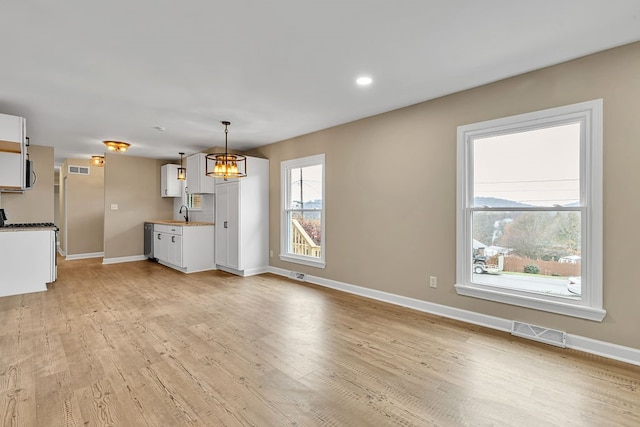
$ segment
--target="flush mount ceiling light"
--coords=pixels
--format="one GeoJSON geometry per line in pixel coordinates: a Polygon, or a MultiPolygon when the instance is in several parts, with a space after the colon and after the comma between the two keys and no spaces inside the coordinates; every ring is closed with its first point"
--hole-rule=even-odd
{"type": "Polygon", "coordinates": [[[104,163],[104,156],[93,155],[95,156],[91,156],[90,163],[90,165],[98,167],[103,167],[104,163]]]}
{"type": "Polygon", "coordinates": [[[180,166],[177,171],[177,179],[180,180],[186,180],[186,175],[187,171],[183,164],[183,158],[184,154],[185,153],[181,152],[179,153],[180,157],[180,166]]]}
{"type": "Polygon", "coordinates": [[[372,82],[372,78],[368,76],[361,76],[356,79],[356,83],[360,86],[367,86],[371,84],[372,82]]]}
{"type": "Polygon", "coordinates": [[[214,153],[206,155],[206,175],[211,177],[222,178],[226,180],[229,178],[238,178],[247,176],[246,169],[246,156],[242,155],[228,153],[228,127],[231,123],[227,121],[220,122],[225,126],[225,153],[214,153]],[[213,169],[210,170],[210,162],[213,162],[213,169]]]}
{"type": "Polygon", "coordinates": [[[126,152],[130,145],[129,143],[117,141],[103,141],[103,142],[107,147],[109,151],[120,152],[126,152]]]}

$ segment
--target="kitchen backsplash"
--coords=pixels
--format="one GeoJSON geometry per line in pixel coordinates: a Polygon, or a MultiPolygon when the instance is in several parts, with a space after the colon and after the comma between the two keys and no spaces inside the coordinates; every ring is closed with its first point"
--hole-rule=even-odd
{"type": "MultiPolygon", "coordinates": [[[[189,221],[206,222],[214,222],[215,217],[214,194],[203,194],[201,201],[202,209],[198,210],[193,209],[189,209],[189,221]]],[[[173,220],[184,220],[184,215],[179,213],[180,207],[186,203],[182,198],[174,198],[174,209],[173,220]]]]}

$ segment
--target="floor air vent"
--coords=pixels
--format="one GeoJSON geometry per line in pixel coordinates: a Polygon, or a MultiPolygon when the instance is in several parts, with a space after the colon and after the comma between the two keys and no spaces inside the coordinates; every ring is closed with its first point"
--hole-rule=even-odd
{"type": "Polygon", "coordinates": [[[513,321],[512,326],[511,334],[517,336],[526,338],[560,347],[566,347],[566,333],[562,331],[550,329],[521,322],[513,321]]]}
{"type": "Polygon", "coordinates": [[[294,271],[290,272],[289,277],[296,280],[304,281],[305,279],[305,275],[304,273],[296,272],[292,272],[294,271]]]}

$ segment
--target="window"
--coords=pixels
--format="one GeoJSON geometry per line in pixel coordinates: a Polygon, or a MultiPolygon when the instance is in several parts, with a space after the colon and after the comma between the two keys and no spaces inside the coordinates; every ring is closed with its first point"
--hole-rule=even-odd
{"type": "Polygon", "coordinates": [[[324,183],[325,155],[321,154],[282,162],[281,167],[282,202],[281,247],[280,259],[286,261],[324,268],[325,263],[324,190],[324,183]]]}
{"type": "Polygon", "coordinates": [[[456,290],[459,294],[593,320],[601,321],[606,314],[602,302],[602,99],[458,127],[457,244],[456,290]]]}
{"type": "Polygon", "coordinates": [[[190,209],[195,211],[196,210],[202,210],[202,195],[200,194],[196,194],[186,193],[185,196],[185,205],[190,209]]]}

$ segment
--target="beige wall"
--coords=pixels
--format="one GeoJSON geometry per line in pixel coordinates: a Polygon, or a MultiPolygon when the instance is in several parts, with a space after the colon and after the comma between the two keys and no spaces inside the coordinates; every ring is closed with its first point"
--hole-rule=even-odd
{"type": "Polygon", "coordinates": [[[273,266],[485,314],[532,323],[599,340],[640,348],[637,327],[640,323],[640,287],[634,270],[640,239],[637,217],[640,207],[637,186],[640,176],[640,44],[636,43],[449,96],[263,147],[257,151],[270,159],[270,247],[276,255],[270,260],[273,266]],[[604,305],[608,313],[602,323],[548,313],[457,295],[455,291],[456,183],[456,127],[460,125],[589,100],[604,98],[604,305]],[[326,152],[326,269],[318,269],[280,261],[278,257],[280,229],[280,161],[326,152]],[[438,276],[439,288],[429,289],[429,275],[438,276]]]}
{"type": "Polygon", "coordinates": [[[61,211],[60,217],[61,221],[60,228],[61,248],[67,256],[102,253],[104,249],[104,169],[100,167],[90,166],[88,159],[67,159],[62,165],[60,173],[60,187],[59,191],[61,211]],[[90,175],[68,174],[68,165],[90,167],[90,175]]]}
{"type": "Polygon", "coordinates": [[[144,254],[143,238],[143,225],[145,220],[164,219],[171,219],[173,215],[173,198],[161,198],[160,193],[160,167],[168,161],[157,160],[115,153],[105,153],[105,168],[104,250],[106,259],[137,256],[144,254]],[[118,210],[110,210],[111,204],[118,204],[118,210]]]}
{"type": "Polygon", "coordinates": [[[53,147],[31,145],[28,149],[29,157],[33,162],[34,169],[37,176],[37,180],[33,187],[23,193],[2,193],[0,196],[0,207],[4,208],[9,221],[13,223],[36,222],[54,222],[54,151],[53,147]]]}

